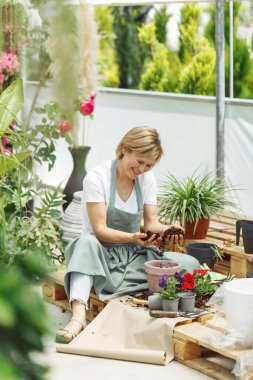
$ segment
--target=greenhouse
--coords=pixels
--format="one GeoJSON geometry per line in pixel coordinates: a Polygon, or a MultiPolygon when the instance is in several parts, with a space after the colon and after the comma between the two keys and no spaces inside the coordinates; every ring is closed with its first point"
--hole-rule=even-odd
{"type": "Polygon", "coordinates": [[[253,379],[253,169],[251,165],[253,132],[253,0],[208,0],[0,0],[0,337],[0,380],[57,380],[75,375],[78,380],[88,375],[96,379],[106,376],[128,379],[134,374],[146,380],[159,376],[196,379],[253,379]]]}

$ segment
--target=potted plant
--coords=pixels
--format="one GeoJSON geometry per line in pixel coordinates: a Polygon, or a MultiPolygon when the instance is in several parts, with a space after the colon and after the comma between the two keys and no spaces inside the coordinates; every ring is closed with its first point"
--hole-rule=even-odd
{"type": "Polygon", "coordinates": [[[187,254],[188,254],[194,257],[199,261],[200,265],[206,264],[210,269],[214,269],[214,265],[217,260],[221,260],[222,262],[224,255],[224,251],[216,245],[211,243],[191,243],[187,245],[187,254]]]}
{"type": "Polygon", "coordinates": [[[171,277],[164,275],[160,280],[160,287],[164,288],[163,289],[162,291],[157,292],[157,293],[160,297],[162,300],[162,306],[164,311],[178,311],[179,298],[178,295],[178,290],[180,287],[180,283],[179,281],[175,276],[171,277]]]}
{"type": "Polygon", "coordinates": [[[159,196],[159,214],[165,223],[174,223],[177,219],[185,229],[185,239],[204,239],[206,236],[211,216],[216,215],[226,206],[235,206],[233,202],[227,198],[232,189],[228,187],[225,182],[215,177],[212,172],[202,177],[195,173],[191,176],[181,180],[176,178],[173,174],[169,173],[165,181],[161,183],[161,190],[159,196]]]}
{"type": "Polygon", "coordinates": [[[214,283],[210,274],[210,270],[208,269],[195,269],[194,272],[195,279],[194,290],[197,296],[196,301],[196,306],[202,308],[200,307],[205,307],[206,303],[219,287],[216,283],[214,283]]]}
{"type": "Polygon", "coordinates": [[[195,307],[195,303],[196,293],[194,292],[195,280],[195,276],[189,273],[185,273],[182,277],[179,273],[176,273],[175,276],[178,280],[180,282],[182,291],[178,293],[179,299],[179,307],[181,312],[191,312],[193,311],[195,307]]]}

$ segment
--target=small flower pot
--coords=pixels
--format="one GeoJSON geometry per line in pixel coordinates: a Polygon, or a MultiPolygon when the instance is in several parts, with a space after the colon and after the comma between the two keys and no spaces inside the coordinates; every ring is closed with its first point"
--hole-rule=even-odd
{"type": "Polygon", "coordinates": [[[153,294],[155,295],[151,295],[148,297],[148,301],[149,309],[152,310],[163,310],[162,301],[162,300],[159,295],[153,294]]]}
{"type": "Polygon", "coordinates": [[[195,307],[195,303],[196,295],[194,292],[186,291],[188,292],[184,292],[178,293],[179,297],[179,308],[181,312],[190,312],[194,311],[195,307]]]}
{"type": "Polygon", "coordinates": [[[172,311],[176,312],[178,311],[179,303],[179,298],[172,300],[162,300],[163,311],[172,311]]]}
{"type": "Polygon", "coordinates": [[[147,276],[149,291],[151,294],[162,289],[159,286],[159,281],[162,277],[163,275],[174,276],[175,272],[180,272],[181,268],[181,265],[177,262],[170,261],[164,260],[154,260],[146,262],[145,263],[145,271],[147,275],[147,276]]]}

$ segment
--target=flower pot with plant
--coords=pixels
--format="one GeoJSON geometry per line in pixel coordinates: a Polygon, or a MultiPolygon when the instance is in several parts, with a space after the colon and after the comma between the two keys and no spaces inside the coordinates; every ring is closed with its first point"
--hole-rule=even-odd
{"type": "Polygon", "coordinates": [[[195,276],[189,273],[185,273],[182,277],[179,273],[176,273],[175,276],[181,285],[181,290],[178,294],[179,298],[179,307],[181,312],[189,312],[193,311],[195,307],[195,303],[196,293],[194,292],[195,280],[195,276]]]}
{"type": "Polygon", "coordinates": [[[203,308],[209,299],[215,292],[219,287],[219,286],[212,281],[212,278],[210,274],[210,270],[208,269],[195,269],[194,272],[195,280],[194,291],[197,295],[196,300],[196,304],[195,302],[196,307],[203,308]]]}
{"type": "Polygon", "coordinates": [[[224,251],[216,245],[211,243],[189,243],[187,246],[187,254],[188,254],[194,257],[199,261],[200,265],[206,264],[210,269],[214,269],[214,265],[217,260],[221,260],[222,262],[224,255],[224,251]]]}
{"type": "Polygon", "coordinates": [[[179,272],[181,268],[181,266],[179,263],[166,260],[153,260],[145,263],[145,271],[147,275],[148,285],[150,294],[155,292],[161,288],[161,284],[160,280],[163,275],[166,275],[167,277],[172,276],[177,272],[179,272]]]}
{"type": "Polygon", "coordinates": [[[162,301],[162,306],[164,311],[178,311],[179,299],[178,294],[178,290],[180,287],[180,283],[177,278],[173,277],[169,277],[165,274],[160,280],[160,287],[164,289],[163,290],[156,293],[161,297],[162,301]]]}
{"type": "Polygon", "coordinates": [[[211,173],[202,177],[195,173],[191,176],[181,180],[176,178],[173,174],[169,173],[166,180],[161,183],[161,190],[159,196],[159,213],[164,222],[171,224],[178,220],[185,229],[185,239],[205,239],[209,225],[210,217],[217,214],[226,206],[235,207],[234,203],[228,199],[229,192],[231,192],[231,188],[228,187],[225,182],[217,178],[211,173]]]}

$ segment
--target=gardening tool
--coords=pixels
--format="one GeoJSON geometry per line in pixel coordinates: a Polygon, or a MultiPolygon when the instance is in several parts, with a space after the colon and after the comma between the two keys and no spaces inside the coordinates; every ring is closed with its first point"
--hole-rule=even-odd
{"type": "Polygon", "coordinates": [[[149,314],[151,317],[158,318],[165,318],[163,317],[176,318],[178,315],[178,313],[173,311],[168,311],[154,310],[150,310],[149,314]]]}

